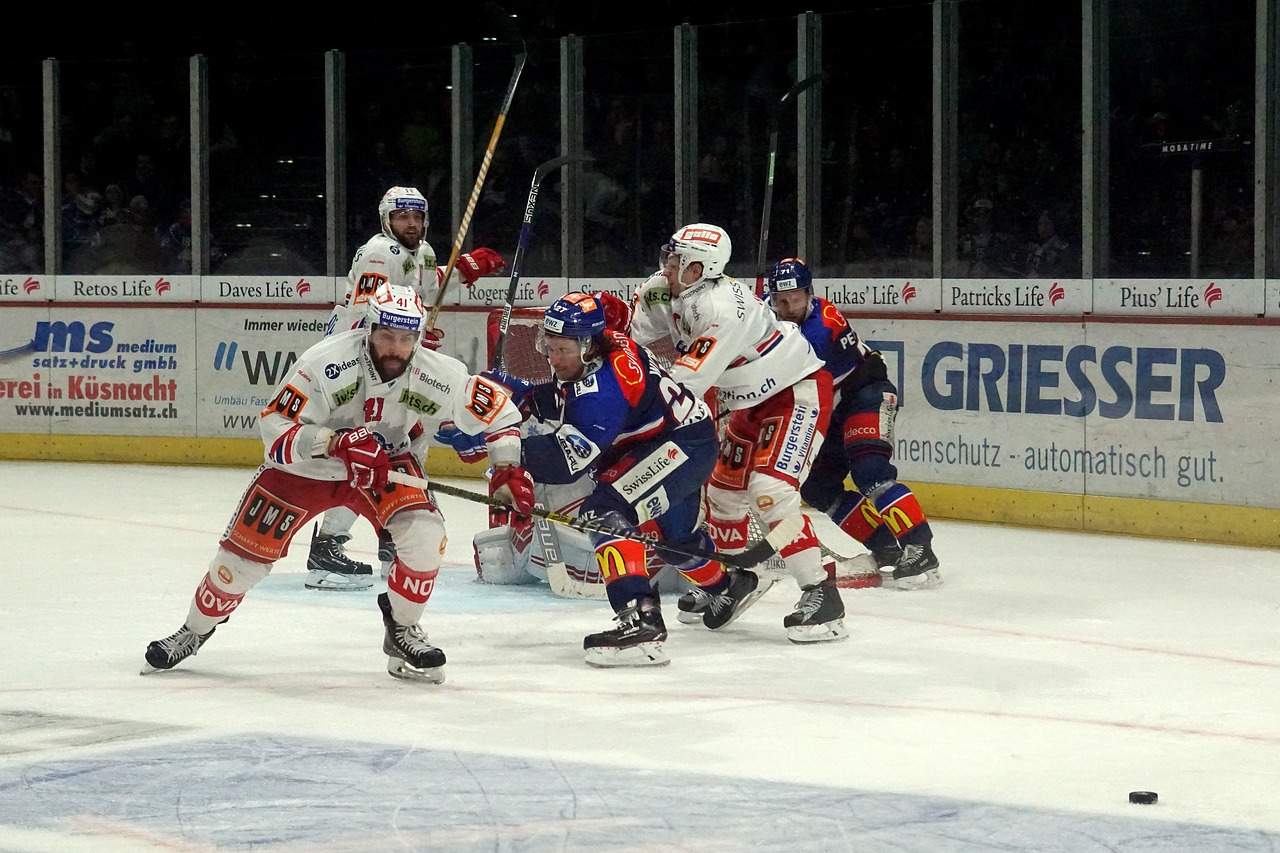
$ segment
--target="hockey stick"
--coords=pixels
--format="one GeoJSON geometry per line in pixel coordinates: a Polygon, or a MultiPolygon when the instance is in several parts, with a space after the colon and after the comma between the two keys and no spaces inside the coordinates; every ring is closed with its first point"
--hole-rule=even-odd
{"type": "Polygon", "coordinates": [[[0,361],[7,361],[29,352],[33,352],[37,351],[37,341],[33,340],[21,346],[0,350],[0,361]]]}
{"type": "Polygon", "coordinates": [[[506,29],[516,46],[514,68],[497,117],[469,200],[463,216],[429,316],[428,329],[434,332],[450,277],[460,254],[482,188],[486,177],[518,83],[527,59],[527,52],[525,43],[508,14],[495,4],[490,4],[486,9],[499,20],[499,25],[506,29]]]}
{"type": "MultiPolygon", "coordinates": [[[[575,517],[534,507],[528,515],[541,518],[588,533],[596,533],[639,542],[692,558],[719,561],[728,568],[749,569],[765,561],[773,554],[792,542],[803,530],[805,518],[798,512],[784,519],[760,541],[741,553],[731,554],[700,549],[692,546],[677,548],[666,545],[660,537],[610,526],[594,520],[575,517]]],[[[388,475],[391,482],[437,492],[497,508],[510,509],[510,505],[489,496],[392,470],[388,475]]]]}
{"type": "Polygon", "coordinates": [[[802,92],[819,83],[824,75],[823,71],[803,79],[791,86],[776,104],[772,105],[768,119],[769,149],[763,207],[758,248],[756,259],[758,272],[756,284],[756,292],[759,297],[764,295],[764,282],[766,275],[767,251],[780,121],[783,107],[802,92]]]}
{"type": "Polygon", "coordinates": [[[516,293],[518,288],[523,258],[526,250],[541,183],[546,174],[572,162],[588,162],[590,158],[572,155],[566,155],[544,162],[535,169],[531,183],[516,251],[512,262],[509,286],[500,321],[494,355],[491,366],[496,369],[502,370],[502,357],[516,293]]]}

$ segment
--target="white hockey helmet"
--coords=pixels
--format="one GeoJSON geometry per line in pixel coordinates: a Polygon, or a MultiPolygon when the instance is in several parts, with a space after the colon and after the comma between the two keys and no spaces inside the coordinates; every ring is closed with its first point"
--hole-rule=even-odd
{"type": "Polygon", "coordinates": [[[375,324],[401,330],[420,332],[427,312],[419,295],[413,288],[407,285],[394,285],[383,281],[367,301],[365,316],[366,332],[371,331],[375,324]]]}
{"type": "Polygon", "coordinates": [[[722,276],[731,254],[732,244],[727,232],[719,226],[705,223],[694,223],[678,229],[671,237],[664,248],[660,260],[665,267],[668,256],[674,254],[681,257],[679,271],[682,277],[685,270],[692,262],[700,262],[703,267],[702,277],[707,280],[722,276]]]}
{"type": "Polygon", "coordinates": [[[382,233],[389,238],[396,239],[390,225],[390,216],[393,211],[405,209],[422,211],[424,223],[423,227],[424,233],[429,225],[428,207],[426,199],[417,188],[396,186],[387,190],[379,204],[378,209],[382,233]]]}

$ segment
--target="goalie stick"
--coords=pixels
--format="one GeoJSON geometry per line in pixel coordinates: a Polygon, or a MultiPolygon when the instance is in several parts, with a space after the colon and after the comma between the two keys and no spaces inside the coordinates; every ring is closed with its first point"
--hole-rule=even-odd
{"type": "MultiPolygon", "coordinates": [[[[567,155],[544,162],[534,170],[516,250],[512,263],[509,286],[503,308],[491,368],[504,370],[503,352],[521,272],[523,259],[526,250],[533,221],[541,182],[547,174],[572,162],[586,162],[589,158],[567,155]]],[[[536,517],[534,523],[535,538],[543,556],[549,586],[557,595],[568,597],[602,599],[608,597],[604,583],[590,583],[574,579],[570,574],[563,558],[561,544],[555,530],[546,518],[536,517]]],[[[545,505],[538,503],[535,508],[545,511],[545,505]]]]}
{"type": "MultiPolygon", "coordinates": [[[[718,561],[730,568],[749,569],[757,566],[796,538],[804,528],[805,518],[800,512],[786,517],[761,540],[740,553],[732,554],[700,549],[692,546],[677,548],[666,544],[659,536],[613,527],[591,519],[583,519],[535,507],[528,513],[535,518],[542,518],[588,533],[598,533],[662,548],[687,557],[718,561]]],[[[392,470],[387,478],[391,482],[432,491],[497,508],[512,509],[508,504],[486,495],[392,470]]]]}
{"type": "Polygon", "coordinates": [[[766,276],[767,250],[780,122],[782,109],[802,92],[819,83],[824,75],[822,71],[795,83],[782,96],[776,104],[772,105],[768,119],[769,148],[763,206],[758,247],[756,259],[757,266],[756,295],[762,297],[764,293],[764,281],[766,276]]]}
{"type": "Polygon", "coordinates": [[[427,329],[434,332],[449,280],[460,254],[482,188],[527,58],[526,46],[510,15],[495,4],[488,4],[486,9],[498,22],[515,44],[514,68],[480,166],[474,186],[456,235],[448,262],[444,270],[436,298],[430,312],[427,329]]]}

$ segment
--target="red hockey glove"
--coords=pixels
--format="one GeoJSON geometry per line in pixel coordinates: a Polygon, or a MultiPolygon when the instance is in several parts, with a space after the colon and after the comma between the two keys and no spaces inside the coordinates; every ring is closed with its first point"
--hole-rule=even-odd
{"type": "Polygon", "coordinates": [[[422,331],[422,335],[421,346],[426,349],[434,351],[439,349],[443,342],[444,333],[440,330],[429,329],[424,327],[422,331]]]}
{"type": "Polygon", "coordinates": [[[490,483],[490,495],[499,500],[506,502],[516,513],[527,517],[534,507],[535,500],[533,479],[525,469],[517,466],[495,468],[490,483]]]}
{"type": "Polygon", "coordinates": [[[459,256],[455,266],[460,276],[467,286],[471,286],[479,278],[501,272],[507,264],[501,255],[492,249],[481,247],[459,256]]]}
{"type": "Polygon", "coordinates": [[[631,309],[627,302],[609,293],[601,291],[592,294],[602,305],[604,310],[607,330],[629,335],[631,320],[631,309]]]}
{"type": "Polygon", "coordinates": [[[341,431],[329,455],[342,461],[346,467],[350,484],[353,488],[377,490],[387,486],[390,464],[384,449],[366,428],[362,427],[357,429],[341,431]]]}

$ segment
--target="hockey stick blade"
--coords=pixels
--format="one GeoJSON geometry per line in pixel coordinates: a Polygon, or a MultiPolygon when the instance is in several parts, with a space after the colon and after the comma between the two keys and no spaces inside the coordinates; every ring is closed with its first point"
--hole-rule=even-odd
{"type": "MultiPolygon", "coordinates": [[[[691,547],[675,548],[666,545],[660,537],[614,527],[589,519],[584,519],[534,507],[528,515],[541,518],[588,533],[598,533],[661,548],[688,557],[717,561],[731,568],[748,569],[761,563],[777,550],[790,542],[803,527],[804,521],[800,516],[797,527],[794,519],[785,519],[765,539],[739,554],[728,554],[691,547]]],[[[391,482],[432,491],[497,508],[511,509],[510,505],[490,496],[392,470],[387,477],[391,482]]]]}

